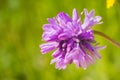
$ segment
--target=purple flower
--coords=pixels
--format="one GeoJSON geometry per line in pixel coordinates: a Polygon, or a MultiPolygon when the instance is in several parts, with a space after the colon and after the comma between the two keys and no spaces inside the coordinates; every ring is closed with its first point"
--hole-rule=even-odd
{"type": "Polygon", "coordinates": [[[89,12],[85,9],[84,10],[80,15],[79,17],[76,9],[73,10],[72,18],[67,14],[63,12],[60,12],[56,17],[52,18],[48,18],[48,24],[43,25],[43,28],[44,32],[42,36],[43,40],[47,42],[48,43],[42,44],[40,45],[41,51],[44,54],[52,50],[55,50],[55,52],[51,55],[55,58],[51,60],[51,64],[54,63],[56,63],[56,68],[59,69],[65,69],[67,65],[72,63],[76,64],[77,67],[81,67],[85,69],[86,69],[88,65],[93,64],[95,59],[97,58],[99,59],[102,57],[98,54],[98,50],[102,49],[104,47],[102,46],[98,46],[95,40],[94,41],[94,36],[92,31],[92,27],[97,24],[100,24],[101,17],[99,16],[94,16],[94,10],[93,10],[89,12]],[[85,18],[83,22],[81,21],[81,17],[83,14],[84,12],[85,18]]]}

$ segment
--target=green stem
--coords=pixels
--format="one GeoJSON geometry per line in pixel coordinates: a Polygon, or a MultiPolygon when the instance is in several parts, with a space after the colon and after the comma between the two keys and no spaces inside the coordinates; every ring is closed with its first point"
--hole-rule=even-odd
{"type": "Polygon", "coordinates": [[[120,48],[120,43],[117,42],[108,36],[101,32],[93,30],[93,33],[101,36],[114,45],[119,48],[120,48]]]}

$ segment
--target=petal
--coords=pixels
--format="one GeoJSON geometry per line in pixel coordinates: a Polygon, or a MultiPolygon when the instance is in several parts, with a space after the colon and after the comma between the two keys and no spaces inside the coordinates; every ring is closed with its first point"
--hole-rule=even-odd
{"type": "Polygon", "coordinates": [[[86,17],[91,18],[89,17],[94,17],[95,10],[91,10],[87,15],[86,17]]]}
{"type": "Polygon", "coordinates": [[[60,59],[57,63],[56,61],[56,69],[60,69],[59,70],[67,68],[66,67],[66,63],[65,65],[64,59],[60,59]]]}
{"type": "Polygon", "coordinates": [[[66,31],[65,33],[61,33],[58,37],[59,40],[64,40],[69,38],[70,37],[72,36],[68,33],[66,31]]]}
{"type": "Polygon", "coordinates": [[[73,9],[73,12],[72,17],[73,21],[77,21],[79,18],[78,13],[76,9],[73,9]]]}
{"type": "Polygon", "coordinates": [[[82,43],[85,47],[86,48],[90,51],[94,51],[94,50],[93,46],[89,43],[88,42],[84,42],[82,43]]]}
{"type": "Polygon", "coordinates": [[[94,49],[94,51],[90,51],[92,57],[99,59],[101,59],[101,55],[99,54],[97,50],[94,49]]]}
{"type": "Polygon", "coordinates": [[[74,26],[73,31],[76,35],[77,34],[79,33],[79,35],[82,31],[81,30],[81,25],[79,23],[75,22],[73,22],[73,28],[74,26]]]}
{"type": "Polygon", "coordinates": [[[66,63],[65,63],[63,58],[58,57],[53,59],[52,59],[50,64],[57,62],[56,63],[56,69],[60,69],[59,70],[67,68],[66,67],[66,63]]]}
{"type": "Polygon", "coordinates": [[[57,22],[55,18],[49,18],[47,19],[50,24],[57,24],[57,22]]]}
{"type": "Polygon", "coordinates": [[[70,21],[71,23],[72,19],[68,16],[70,15],[63,13],[65,12],[60,12],[57,16],[56,18],[61,25],[61,23],[64,24],[70,21]]]}
{"type": "Polygon", "coordinates": [[[86,17],[88,14],[88,10],[86,9],[84,9],[84,13],[86,17]]]}
{"type": "Polygon", "coordinates": [[[59,49],[58,49],[51,55],[54,57],[58,57],[60,54],[61,53],[59,49]]]}
{"type": "Polygon", "coordinates": [[[43,30],[46,32],[54,31],[58,32],[62,29],[61,28],[60,26],[56,24],[57,25],[53,24],[44,24],[43,26],[43,30]]]}
{"type": "Polygon", "coordinates": [[[58,61],[59,59],[59,57],[55,57],[57,58],[52,59],[50,63],[51,64],[52,64],[58,61]]]}
{"type": "MultiPolygon", "coordinates": [[[[102,18],[103,17],[97,16],[94,18],[94,23],[98,23],[99,23],[102,18]]],[[[94,24],[94,25],[95,25],[96,24],[94,24]]]]}
{"type": "Polygon", "coordinates": [[[101,56],[96,50],[94,54],[96,58],[101,59],[101,56]]]}
{"type": "Polygon", "coordinates": [[[86,32],[83,32],[79,35],[78,36],[79,39],[82,40],[87,40],[91,41],[95,39],[94,38],[92,30],[90,30],[86,32]]]}
{"type": "Polygon", "coordinates": [[[43,30],[47,31],[51,31],[53,28],[51,24],[44,24],[43,26],[43,30]]]}
{"type": "Polygon", "coordinates": [[[87,65],[93,64],[94,62],[94,60],[90,55],[86,54],[85,58],[87,65]]]}
{"type": "Polygon", "coordinates": [[[56,47],[57,49],[58,43],[56,42],[51,42],[43,44],[40,45],[41,51],[43,54],[47,53],[48,52],[55,49],[56,47]]]}
{"type": "Polygon", "coordinates": [[[82,25],[82,29],[87,30],[91,28],[93,26],[97,24],[101,24],[100,20],[103,19],[99,16],[94,16],[94,12],[96,11],[92,10],[88,13],[87,9],[84,9],[85,19],[84,18],[84,23],[82,25]]]}
{"type": "MultiPolygon", "coordinates": [[[[77,48],[74,48],[74,49],[69,52],[71,53],[66,54],[66,55],[65,59],[70,60],[76,58],[77,58],[80,53],[81,52],[79,48],[75,47],[77,48]]],[[[84,55],[84,53],[81,53],[81,55],[84,55]]]]}
{"type": "Polygon", "coordinates": [[[94,48],[97,50],[101,50],[107,47],[105,46],[95,46],[94,48]]]}
{"type": "Polygon", "coordinates": [[[87,63],[85,59],[86,53],[84,52],[85,51],[80,48],[79,50],[80,52],[78,56],[78,59],[80,64],[83,69],[86,69],[87,67],[87,63]]]}
{"type": "Polygon", "coordinates": [[[76,63],[76,67],[80,68],[79,67],[81,66],[78,60],[79,59],[74,59],[73,62],[75,65],[76,63]]]}
{"type": "Polygon", "coordinates": [[[87,67],[86,61],[84,56],[80,56],[79,54],[79,59],[81,67],[84,69],[88,68],[87,67]]]}
{"type": "Polygon", "coordinates": [[[56,31],[52,31],[50,32],[44,32],[42,36],[43,40],[48,41],[55,41],[57,38],[58,33],[56,31]]]}
{"type": "Polygon", "coordinates": [[[85,18],[88,19],[92,17],[94,17],[94,12],[96,11],[92,10],[88,13],[88,10],[86,9],[84,9],[85,18]]]}

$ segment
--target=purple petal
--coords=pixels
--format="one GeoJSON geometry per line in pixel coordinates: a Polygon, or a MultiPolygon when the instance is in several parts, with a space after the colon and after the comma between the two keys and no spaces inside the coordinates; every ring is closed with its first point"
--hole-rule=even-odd
{"type": "Polygon", "coordinates": [[[102,23],[100,22],[101,18],[100,16],[94,16],[94,10],[91,10],[89,14],[88,12],[85,8],[84,10],[85,17],[84,22],[82,25],[82,29],[86,29],[85,30],[89,29],[93,26],[97,24],[98,24],[102,23]]]}
{"type": "Polygon", "coordinates": [[[94,16],[94,12],[96,11],[92,10],[87,14],[86,13],[87,16],[85,17],[89,18],[94,16]]]}
{"type": "Polygon", "coordinates": [[[57,32],[53,31],[49,32],[44,32],[42,36],[43,40],[48,41],[55,39],[57,34],[59,34],[57,32]]]}
{"type": "Polygon", "coordinates": [[[60,24],[66,24],[67,22],[71,22],[72,20],[68,15],[68,14],[63,13],[65,12],[60,12],[57,16],[56,18],[60,24]]]}
{"type": "Polygon", "coordinates": [[[87,65],[93,64],[94,62],[94,60],[90,55],[86,54],[85,59],[87,63],[87,65]]]}
{"type": "Polygon", "coordinates": [[[61,29],[59,25],[49,24],[44,24],[43,26],[43,30],[46,32],[57,31],[58,33],[61,29]]]}
{"type": "Polygon", "coordinates": [[[73,9],[73,12],[72,17],[73,21],[77,21],[79,18],[78,13],[76,9],[73,9]]]}
{"type": "Polygon", "coordinates": [[[96,50],[94,56],[95,54],[96,58],[101,59],[101,56],[96,50]]]}
{"type": "Polygon", "coordinates": [[[79,55],[79,59],[81,67],[84,69],[88,68],[87,67],[86,61],[84,56],[79,55]]]}
{"type": "Polygon", "coordinates": [[[50,24],[57,24],[57,22],[55,18],[49,18],[47,19],[50,24]]]}
{"type": "MultiPolygon", "coordinates": [[[[81,53],[80,52],[79,48],[74,48],[74,49],[69,52],[71,53],[66,54],[66,59],[68,60],[72,60],[70,59],[77,57],[75,56],[79,56],[77,55],[81,53]]],[[[84,56],[84,53],[83,54],[84,56]]]]}
{"type": "Polygon", "coordinates": [[[48,31],[54,30],[53,29],[53,28],[51,24],[44,24],[43,26],[43,30],[48,31]]]}
{"type": "Polygon", "coordinates": [[[57,57],[61,54],[60,50],[58,48],[52,55],[52,56],[57,57]]]}
{"type": "Polygon", "coordinates": [[[58,61],[59,59],[59,57],[55,57],[57,58],[52,59],[50,63],[51,64],[52,64],[58,61]]]}
{"type": "Polygon", "coordinates": [[[90,51],[91,55],[96,58],[99,59],[101,59],[101,55],[99,54],[97,50],[94,49],[94,51],[90,51]]]}
{"type": "Polygon", "coordinates": [[[65,65],[64,59],[60,59],[56,64],[56,69],[60,69],[59,70],[67,68],[66,67],[66,63],[65,65]]]}
{"type": "Polygon", "coordinates": [[[71,35],[67,33],[61,33],[58,37],[59,40],[64,40],[69,38],[70,36],[71,38],[71,35]]]}
{"type": "Polygon", "coordinates": [[[85,47],[86,48],[90,51],[94,51],[94,49],[91,44],[87,42],[83,42],[83,44],[85,47]]]}
{"type": "Polygon", "coordinates": [[[44,54],[52,50],[53,50],[58,47],[58,43],[56,42],[50,42],[48,43],[42,44],[40,45],[41,51],[43,54],[44,54]]]}
{"type": "Polygon", "coordinates": [[[84,13],[86,17],[88,14],[88,10],[86,9],[84,9],[84,13]]]}
{"type": "Polygon", "coordinates": [[[52,59],[50,64],[57,62],[56,63],[56,69],[60,69],[59,70],[67,68],[66,67],[66,63],[63,61],[65,60],[59,57],[56,58],[52,59]]]}
{"type": "Polygon", "coordinates": [[[86,32],[82,32],[79,36],[78,34],[79,39],[88,40],[93,40],[94,39],[93,32],[90,30],[86,32]]]}
{"type": "Polygon", "coordinates": [[[78,60],[79,59],[73,59],[73,63],[77,65],[75,66],[79,68],[81,66],[78,60]]]}
{"type": "Polygon", "coordinates": [[[105,46],[95,46],[95,48],[94,46],[95,50],[101,50],[107,47],[105,46]]]}
{"type": "Polygon", "coordinates": [[[99,21],[103,18],[99,16],[96,16],[94,19],[94,26],[96,22],[97,23],[102,23],[99,21]]]}

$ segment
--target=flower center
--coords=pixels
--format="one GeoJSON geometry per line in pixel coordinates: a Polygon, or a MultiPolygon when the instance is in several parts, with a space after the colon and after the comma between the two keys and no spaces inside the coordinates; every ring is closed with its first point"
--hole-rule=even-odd
{"type": "Polygon", "coordinates": [[[59,44],[59,50],[66,53],[67,52],[71,51],[72,49],[78,45],[81,46],[85,46],[86,47],[85,43],[86,44],[93,42],[94,38],[93,40],[93,34],[90,32],[86,32],[81,34],[80,34],[77,36],[72,36],[72,37],[65,40],[61,40],[59,44]]]}

